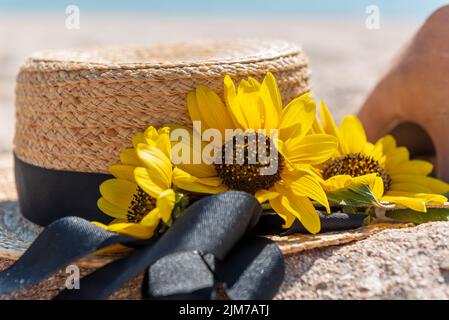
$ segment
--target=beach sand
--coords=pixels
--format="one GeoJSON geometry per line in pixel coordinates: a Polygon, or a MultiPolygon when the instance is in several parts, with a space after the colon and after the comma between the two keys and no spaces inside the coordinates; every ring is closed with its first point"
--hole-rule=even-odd
{"type": "Polygon", "coordinates": [[[365,27],[364,16],[343,20],[325,18],[281,17],[249,17],[239,16],[235,17],[173,16],[85,16],[81,14],[81,27],[78,31],[65,29],[65,14],[42,16],[29,14],[24,16],[0,15],[0,105],[0,151],[11,151],[14,126],[14,82],[19,66],[31,52],[47,49],[120,45],[149,45],[156,42],[211,39],[215,40],[245,38],[270,39],[282,39],[297,42],[304,48],[309,57],[312,71],[312,86],[315,97],[324,100],[335,114],[337,119],[341,119],[344,114],[356,112],[370,90],[382,74],[394,54],[419,26],[419,21],[408,20],[382,21],[380,30],[370,30],[365,27]]]}

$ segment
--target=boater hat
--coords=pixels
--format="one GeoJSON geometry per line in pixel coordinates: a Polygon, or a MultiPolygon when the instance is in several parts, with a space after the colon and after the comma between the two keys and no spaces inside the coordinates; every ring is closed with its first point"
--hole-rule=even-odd
{"type": "Polygon", "coordinates": [[[14,151],[16,158],[16,178],[21,209],[24,216],[33,222],[45,225],[64,215],[79,215],[83,212],[85,218],[91,220],[105,219],[96,207],[99,182],[103,181],[110,165],[116,164],[121,150],[129,146],[133,134],[150,126],[161,126],[167,123],[190,124],[186,103],[187,93],[202,84],[209,87],[218,93],[223,93],[223,76],[228,75],[238,80],[251,75],[260,81],[267,71],[271,71],[278,80],[281,93],[286,102],[310,90],[309,71],[306,57],[299,47],[283,42],[229,42],[166,45],[147,48],[127,48],[50,52],[37,54],[27,61],[21,69],[17,78],[16,95],[16,128],[14,144],[14,151]]]}
{"type": "MultiPolygon", "coordinates": [[[[310,90],[310,73],[306,56],[298,46],[280,41],[263,42],[257,41],[216,42],[161,45],[144,48],[117,48],[44,52],[33,55],[21,68],[17,78],[16,95],[16,129],[14,143],[14,155],[4,154],[0,156],[0,269],[5,268],[18,258],[30,245],[42,228],[63,217],[74,216],[96,221],[109,222],[108,218],[98,210],[99,184],[109,178],[108,168],[117,162],[121,150],[129,146],[133,134],[150,126],[160,126],[166,123],[190,125],[185,96],[199,85],[206,85],[220,95],[223,91],[223,79],[227,74],[237,81],[250,76],[261,81],[268,70],[276,76],[283,101],[289,101],[310,90]]],[[[330,233],[317,236],[295,235],[274,238],[284,254],[293,254],[307,249],[347,242],[365,237],[377,229],[369,228],[354,232],[330,233]]],[[[33,298],[50,298],[63,288],[67,274],[62,270],[47,280],[29,289],[0,297],[33,298]]],[[[117,256],[92,256],[78,261],[82,276],[118,257],[117,256]]],[[[119,298],[136,298],[140,295],[139,277],[130,282],[114,296],[119,298]]]]}

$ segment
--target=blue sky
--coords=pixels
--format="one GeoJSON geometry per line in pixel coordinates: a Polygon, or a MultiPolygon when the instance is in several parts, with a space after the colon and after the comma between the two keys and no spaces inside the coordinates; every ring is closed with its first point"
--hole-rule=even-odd
{"type": "Polygon", "coordinates": [[[373,4],[378,6],[383,14],[405,17],[418,18],[424,18],[438,7],[449,2],[440,0],[217,0],[164,0],[160,1],[150,0],[145,1],[139,0],[61,0],[0,0],[0,13],[13,11],[17,13],[28,12],[36,12],[47,13],[63,11],[68,4],[76,4],[86,13],[99,13],[103,14],[112,13],[156,13],[183,14],[196,14],[209,13],[213,14],[226,13],[257,15],[273,15],[277,14],[306,16],[304,15],[321,16],[329,15],[336,16],[352,16],[363,14],[367,6],[373,4]]]}

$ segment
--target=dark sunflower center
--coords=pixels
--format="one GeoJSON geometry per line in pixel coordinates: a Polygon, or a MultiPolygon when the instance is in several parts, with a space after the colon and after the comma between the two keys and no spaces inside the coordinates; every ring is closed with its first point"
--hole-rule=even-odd
{"type": "Polygon", "coordinates": [[[134,195],[128,210],[127,216],[128,222],[137,223],[141,221],[150,211],[156,207],[156,200],[147,194],[139,187],[134,195]]]}
{"type": "Polygon", "coordinates": [[[269,138],[262,134],[254,132],[244,132],[246,133],[237,134],[222,146],[221,163],[215,164],[218,175],[226,186],[233,190],[245,191],[252,194],[259,190],[271,188],[275,183],[281,179],[281,172],[284,165],[284,159],[269,138]]]}
{"type": "Polygon", "coordinates": [[[377,173],[378,176],[382,178],[384,185],[384,189],[385,191],[389,190],[391,182],[391,178],[390,177],[384,168],[380,165],[378,161],[369,156],[364,155],[359,153],[350,153],[336,158],[332,158],[324,164],[323,173],[323,177],[327,179],[337,175],[348,175],[355,177],[373,173],[377,173]]]}

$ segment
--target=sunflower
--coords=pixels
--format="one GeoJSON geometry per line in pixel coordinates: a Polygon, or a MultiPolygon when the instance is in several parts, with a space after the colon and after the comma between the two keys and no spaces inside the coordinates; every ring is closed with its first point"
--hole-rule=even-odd
{"type": "Polygon", "coordinates": [[[201,135],[209,128],[218,129],[223,139],[214,142],[220,146],[220,153],[212,155],[216,161],[209,163],[179,165],[187,172],[203,172],[202,178],[219,179],[224,189],[245,191],[254,195],[260,203],[268,201],[271,206],[284,221],[284,228],[290,227],[295,219],[299,220],[310,233],[317,233],[320,229],[320,219],[310,199],[317,201],[329,211],[329,204],[322,186],[311,171],[313,165],[324,162],[335,153],[337,146],[337,138],[327,134],[309,134],[315,118],[316,106],[308,93],[293,100],[283,109],[280,93],[274,77],[271,73],[267,73],[262,83],[251,77],[240,82],[237,89],[229,76],[224,78],[224,103],[216,93],[204,86],[198,86],[195,91],[189,93],[187,98],[188,110],[192,122],[201,121],[201,135]],[[270,160],[276,159],[277,165],[274,171],[269,174],[261,172],[268,165],[258,160],[262,150],[269,154],[270,160]],[[249,140],[252,136],[267,149],[251,150],[249,140]],[[232,150],[233,161],[222,161],[227,157],[226,150],[232,150]],[[234,130],[234,134],[226,139],[229,129],[234,130]],[[278,133],[276,139],[271,139],[273,130],[278,133]],[[241,156],[242,162],[236,160],[241,156]],[[254,161],[250,161],[251,155],[254,161]]]}
{"type": "Polygon", "coordinates": [[[357,182],[369,184],[374,194],[379,200],[392,203],[398,206],[412,209],[417,211],[426,212],[426,205],[441,205],[448,199],[440,194],[449,192],[449,184],[432,177],[427,176],[432,172],[433,167],[431,163],[421,160],[410,160],[409,152],[406,147],[398,147],[394,138],[390,135],[386,135],[373,144],[367,141],[365,130],[357,117],[351,115],[344,118],[338,128],[328,109],[324,104],[320,102],[321,124],[315,121],[312,131],[316,133],[326,133],[337,137],[339,142],[338,148],[334,155],[322,165],[316,166],[324,181],[324,188],[328,191],[333,191],[351,183],[357,182]]]}
{"type": "Polygon", "coordinates": [[[217,193],[223,191],[218,182],[213,179],[205,179],[197,178],[172,165],[171,156],[170,130],[167,126],[158,130],[151,126],[144,132],[136,133],[132,139],[133,143],[133,148],[123,150],[120,155],[121,165],[112,165],[109,169],[114,178],[107,180],[100,185],[101,196],[97,204],[101,211],[115,219],[108,226],[98,222],[93,223],[109,231],[132,236],[141,239],[149,239],[158,231],[164,230],[172,222],[172,212],[182,210],[188,203],[186,195],[179,186],[188,186],[190,190],[207,193],[217,193]]]}

